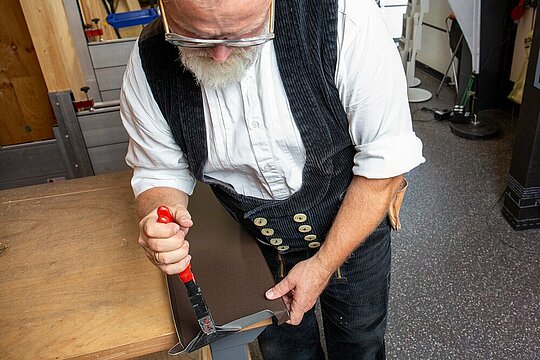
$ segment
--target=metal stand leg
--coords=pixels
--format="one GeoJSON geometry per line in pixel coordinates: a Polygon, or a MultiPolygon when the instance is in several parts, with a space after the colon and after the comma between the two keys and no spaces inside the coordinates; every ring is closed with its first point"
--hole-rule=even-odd
{"type": "Polygon", "coordinates": [[[454,67],[454,58],[455,58],[460,46],[463,39],[463,34],[460,35],[462,36],[460,36],[455,50],[450,52],[451,55],[450,60],[447,67],[438,89],[436,93],[435,92],[435,96],[439,96],[439,94],[446,78],[447,77],[451,67],[452,67],[454,74],[454,81],[456,85],[456,93],[459,93],[457,79],[457,75],[456,70],[454,67]]]}
{"type": "Polygon", "coordinates": [[[249,357],[247,344],[253,342],[257,337],[266,327],[261,327],[246,331],[242,331],[226,337],[210,344],[213,360],[248,360],[249,357]]]}
{"type": "Polygon", "coordinates": [[[71,177],[81,177],[94,175],[94,171],[92,165],[81,128],[72,101],[72,95],[71,91],[62,91],[58,92],[53,92],[49,93],[49,99],[53,109],[58,125],[58,130],[55,135],[62,139],[65,151],[68,157],[68,162],[70,165],[70,170],[66,170],[71,177]]]}
{"type": "Polygon", "coordinates": [[[442,79],[436,92],[436,98],[439,94],[450,69],[452,67],[453,71],[456,93],[459,93],[458,88],[457,77],[457,73],[454,64],[454,60],[458,51],[464,36],[463,33],[461,35],[459,39],[456,47],[454,51],[451,50],[450,43],[450,39],[448,27],[447,28],[447,33],[449,42],[449,46],[451,57],[446,70],[442,79]]]}

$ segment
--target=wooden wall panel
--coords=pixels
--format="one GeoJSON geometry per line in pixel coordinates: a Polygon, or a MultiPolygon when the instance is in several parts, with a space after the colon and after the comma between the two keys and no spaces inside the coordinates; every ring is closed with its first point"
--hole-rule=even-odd
{"type": "Polygon", "coordinates": [[[91,20],[94,18],[100,18],[99,26],[104,30],[103,40],[110,40],[117,39],[117,37],[113,27],[107,24],[105,20],[107,15],[107,13],[103,5],[101,0],[78,0],[82,11],[83,17],[86,23],[91,24],[91,20]]]}
{"type": "Polygon", "coordinates": [[[73,90],[76,99],[82,100],[84,96],[79,90],[85,84],[84,79],[67,20],[62,1],[58,0],[20,0],[21,5],[36,52],[46,85],[49,92],[65,90],[73,90]]]}
{"type": "Polygon", "coordinates": [[[18,0],[1,0],[0,5],[0,12],[3,16],[0,25],[0,145],[8,145],[53,138],[52,127],[54,123],[54,117],[48,101],[47,90],[28,28],[20,5],[18,0]]]}

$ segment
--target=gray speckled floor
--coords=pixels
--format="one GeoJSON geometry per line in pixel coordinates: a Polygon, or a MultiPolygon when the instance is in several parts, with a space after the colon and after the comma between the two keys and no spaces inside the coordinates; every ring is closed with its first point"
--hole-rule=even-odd
{"type": "MultiPolygon", "coordinates": [[[[513,145],[513,133],[511,116],[498,111],[489,111],[487,115],[499,118],[503,125],[503,135],[497,139],[486,141],[474,141],[462,139],[452,134],[447,122],[420,122],[433,118],[430,113],[418,111],[414,113],[414,129],[424,144],[424,152],[427,162],[407,175],[411,186],[402,211],[403,230],[394,235],[392,284],[387,339],[388,359],[540,359],[540,230],[514,231],[501,214],[501,196],[505,188],[513,145]]],[[[454,94],[450,88],[445,88],[439,99],[420,104],[411,104],[412,111],[422,106],[444,108],[454,105],[454,94]]],[[[425,88],[435,91],[439,83],[428,76],[418,73],[425,88]]]]}
{"type": "MultiPolygon", "coordinates": [[[[540,359],[540,230],[514,231],[501,214],[501,197],[505,188],[513,145],[512,116],[498,111],[489,111],[487,115],[499,118],[503,125],[503,135],[497,139],[486,141],[473,141],[460,138],[451,133],[448,122],[434,121],[431,113],[415,111],[421,107],[451,108],[455,102],[455,91],[445,86],[439,97],[424,103],[411,105],[416,133],[422,139],[427,162],[414,170],[408,176],[410,186],[402,211],[402,230],[394,234],[392,282],[387,337],[387,359],[437,360],[460,359],[519,360],[540,359]]],[[[439,82],[418,71],[417,75],[423,82],[422,87],[435,92],[439,82]]],[[[252,347],[253,360],[262,359],[256,348],[252,347]]]]}

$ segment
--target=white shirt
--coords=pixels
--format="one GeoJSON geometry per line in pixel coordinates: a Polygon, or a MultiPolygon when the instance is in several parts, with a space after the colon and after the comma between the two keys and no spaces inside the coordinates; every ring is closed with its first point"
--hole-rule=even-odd
{"type": "MultiPolygon", "coordinates": [[[[291,112],[279,72],[273,42],[263,45],[260,57],[247,71],[245,77],[240,82],[223,89],[201,88],[207,137],[208,158],[203,171],[206,181],[230,185],[240,194],[266,199],[285,199],[300,188],[306,151],[291,112]]],[[[349,123],[350,136],[357,152],[354,158],[353,174],[371,178],[387,178],[405,173],[425,161],[422,155],[422,144],[413,131],[408,103],[406,82],[400,56],[382,18],[380,10],[373,0],[339,0],[337,51],[337,62],[335,80],[349,123]]],[[[154,99],[144,73],[136,43],[125,73],[121,96],[121,117],[130,139],[126,161],[134,170],[132,185],[135,195],[154,187],[172,187],[191,195],[196,182],[182,151],[175,142],[169,127],[154,99]]]]}

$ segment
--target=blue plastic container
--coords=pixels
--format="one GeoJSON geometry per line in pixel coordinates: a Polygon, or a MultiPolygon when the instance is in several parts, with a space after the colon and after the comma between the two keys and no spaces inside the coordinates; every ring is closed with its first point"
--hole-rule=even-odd
{"type": "Polygon", "coordinates": [[[117,29],[122,28],[139,25],[143,25],[148,23],[152,21],[159,16],[157,12],[153,7],[149,9],[139,10],[119,13],[109,14],[106,18],[107,23],[117,29]]]}

